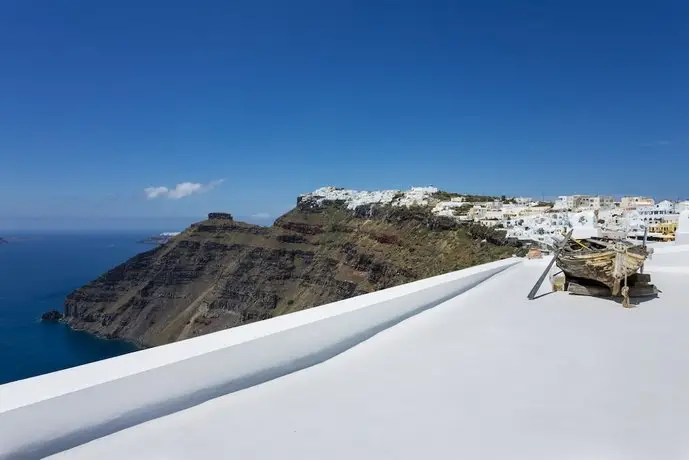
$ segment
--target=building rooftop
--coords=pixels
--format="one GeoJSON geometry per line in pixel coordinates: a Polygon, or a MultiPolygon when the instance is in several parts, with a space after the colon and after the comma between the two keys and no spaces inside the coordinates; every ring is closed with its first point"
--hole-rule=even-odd
{"type": "Polygon", "coordinates": [[[525,261],[502,271],[470,290],[387,329],[324,362],[94,440],[50,457],[56,459],[179,458],[301,459],[460,458],[503,459],[603,458],[626,459],[684,458],[689,452],[686,432],[689,427],[689,352],[687,288],[689,284],[689,246],[657,246],[645,269],[662,293],[629,309],[607,299],[573,296],[543,286],[536,300],[526,300],[527,293],[545,267],[546,260],[525,261]]]}

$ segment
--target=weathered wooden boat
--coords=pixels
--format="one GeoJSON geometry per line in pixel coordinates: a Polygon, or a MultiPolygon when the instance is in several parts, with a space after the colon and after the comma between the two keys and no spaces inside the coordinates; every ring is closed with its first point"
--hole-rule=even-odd
{"type": "Polygon", "coordinates": [[[557,266],[570,278],[596,281],[608,287],[614,297],[622,294],[626,299],[626,291],[621,292],[621,288],[625,286],[628,278],[638,271],[653,250],[645,246],[638,245],[622,240],[615,240],[603,238],[589,238],[580,240],[569,239],[557,256],[556,261],[557,266]]]}

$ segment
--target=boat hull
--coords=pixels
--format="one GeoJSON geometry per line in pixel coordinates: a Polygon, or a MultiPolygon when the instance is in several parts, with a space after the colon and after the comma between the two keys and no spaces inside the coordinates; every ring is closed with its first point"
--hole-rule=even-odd
{"type": "Polygon", "coordinates": [[[556,261],[557,266],[569,277],[583,279],[595,280],[609,287],[614,295],[619,295],[620,284],[626,278],[636,273],[643,264],[648,254],[644,248],[636,246],[622,251],[613,249],[563,252],[558,257],[556,261]]]}

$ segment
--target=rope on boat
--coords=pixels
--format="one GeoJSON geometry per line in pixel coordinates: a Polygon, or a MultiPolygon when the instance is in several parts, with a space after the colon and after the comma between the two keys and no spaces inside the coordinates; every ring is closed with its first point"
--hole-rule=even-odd
{"type": "Polygon", "coordinates": [[[627,277],[625,274],[624,282],[624,286],[621,290],[621,294],[623,298],[622,305],[626,308],[631,308],[631,304],[629,302],[629,288],[627,284],[627,277]]]}
{"type": "MultiPolygon", "coordinates": [[[[615,276],[616,280],[615,285],[619,290],[619,277],[623,274],[619,272],[623,270],[624,278],[624,286],[620,289],[620,294],[622,297],[622,305],[626,308],[631,308],[631,304],[629,302],[629,295],[628,276],[626,268],[624,266],[627,260],[628,246],[617,244],[615,247],[615,251],[617,252],[615,264],[615,276]]],[[[614,291],[613,295],[617,293],[614,291]]]]}

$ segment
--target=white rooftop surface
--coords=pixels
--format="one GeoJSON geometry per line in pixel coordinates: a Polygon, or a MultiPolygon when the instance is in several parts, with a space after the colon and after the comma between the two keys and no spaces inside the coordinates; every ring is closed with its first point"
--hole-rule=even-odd
{"type": "Polygon", "coordinates": [[[528,261],[504,271],[466,293],[411,318],[322,363],[288,375],[110,435],[50,457],[56,459],[169,459],[210,458],[267,459],[457,459],[674,459],[689,458],[689,249],[677,247],[659,249],[645,269],[663,293],[628,310],[610,300],[548,292],[549,286],[542,288],[543,295],[530,302],[525,296],[541,272],[546,261],[528,261]],[[663,267],[683,268],[688,270],[663,271],[663,267]]]}

